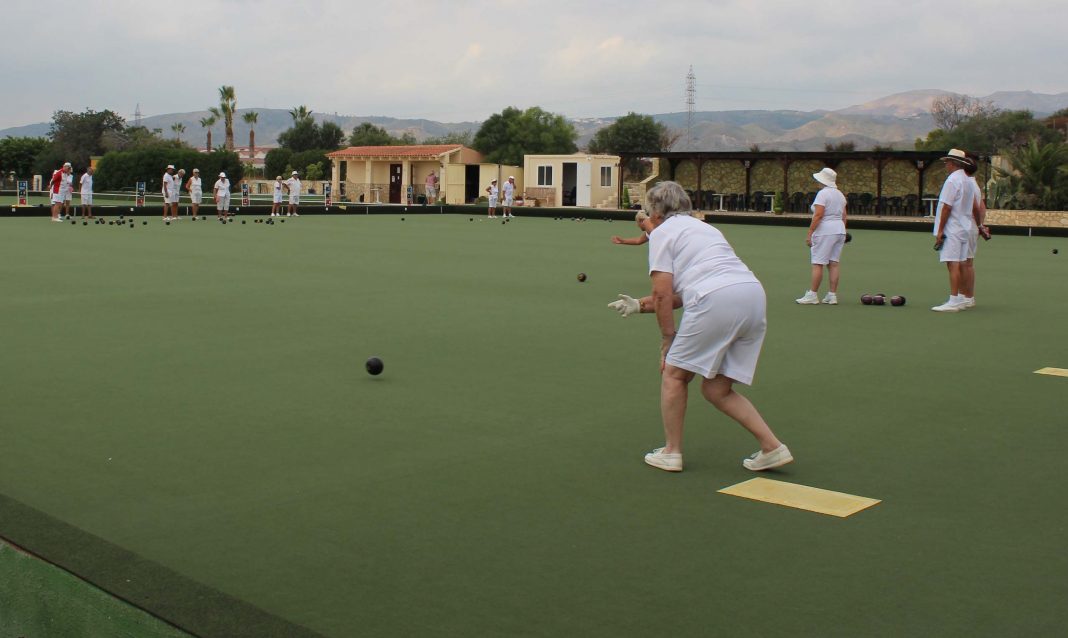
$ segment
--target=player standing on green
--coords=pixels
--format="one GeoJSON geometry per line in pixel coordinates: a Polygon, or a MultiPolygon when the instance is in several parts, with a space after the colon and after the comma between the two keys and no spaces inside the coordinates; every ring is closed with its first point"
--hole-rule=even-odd
{"type": "Polygon", "coordinates": [[[826,265],[828,271],[829,289],[822,301],[823,304],[836,305],[839,279],[839,262],[846,235],[847,200],[836,185],[836,172],[829,168],[824,168],[811,176],[823,186],[811,207],[813,215],[806,239],[806,244],[810,247],[811,275],[811,287],[796,303],[805,305],[819,304],[818,291],[823,278],[823,270],[826,265]]]}
{"type": "Polygon", "coordinates": [[[974,238],[976,234],[979,207],[976,194],[972,187],[973,182],[964,170],[975,166],[964,151],[952,148],[942,159],[949,174],[940,192],[934,232],[940,261],[947,266],[951,294],[946,302],[930,309],[937,312],[958,312],[974,306],[974,299],[969,300],[964,291],[966,270],[972,266],[969,254],[974,255],[974,238]]]}
{"type": "Polygon", "coordinates": [[[653,230],[649,234],[649,269],[653,294],[638,300],[625,295],[608,305],[625,317],[635,313],[655,313],[661,334],[661,412],[666,444],[644,455],[646,464],[675,473],[683,469],[682,442],[689,382],[699,373],[702,394],[715,407],[747,429],[759,442],[760,450],[742,461],[745,468],[756,471],[771,469],[789,463],[794,459],[786,445],[782,444],[751,402],[732,388],[735,383],[751,384],[766,331],[766,298],[762,285],[735,253],[720,231],[692,216],[692,205],[682,186],[667,180],[650,189],[646,198],[653,230]],[[673,309],[681,307],[685,309],[676,330],[673,309]]]}

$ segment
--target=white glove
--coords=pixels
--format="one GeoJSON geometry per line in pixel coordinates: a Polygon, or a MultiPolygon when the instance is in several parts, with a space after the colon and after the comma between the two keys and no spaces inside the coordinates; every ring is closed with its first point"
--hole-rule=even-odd
{"type": "Polygon", "coordinates": [[[640,301],[624,294],[618,294],[619,299],[606,305],[619,313],[622,317],[626,318],[632,314],[636,314],[640,312],[640,301]]]}

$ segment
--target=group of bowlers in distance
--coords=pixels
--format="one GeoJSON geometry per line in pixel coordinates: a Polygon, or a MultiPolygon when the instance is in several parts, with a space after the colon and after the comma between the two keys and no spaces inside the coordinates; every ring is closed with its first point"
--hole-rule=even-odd
{"type": "MultiPolygon", "coordinates": [[[[181,219],[179,212],[180,192],[183,186],[189,194],[191,205],[191,217],[197,217],[203,194],[200,174],[198,169],[194,168],[190,177],[182,184],[185,173],[184,169],[175,170],[174,165],[168,165],[162,179],[163,221],[177,221],[181,219]]],[[[293,170],[290,178],[283,181],[282,176],[276,176],[273,189],[271,217],[282,216],[283,191],[288,193],[289,198],[286,216],[299,216],[298,209],[302,187],[298,172],[293,170]]],[[[230,211],[230,183],[225,172],[220,172],[213,188],[213,198],[216,205],[217,217],[223,220],[233,215],[230,211]]]]}
{"type": "MultiPolygon", "coordinates": [[[[735,390],[735,384],[751,385],[767,327],[765,293],[758,279],[736,255],[720,230],[694,217],[691,201],[678,183],[667,181],[654,186],[646,196],[646,210],[635,216],[643,235],[632,238],[611,237],[614,244],[649,245],[648,269],[652,292],[640,299],[623,294],[607,305],[625,318],[638,313],[654,314],[661,335],[660,364],[661,382],[660,395],[664,445],[645,454],[645,463],[662,470],[678,472],[683,470],[682,444],[689,383],[700,375],[702,394],[713,406],[745,428],[755,438],[761,449],[741,461],[746,470],[765,471],[791,463],[795,458],[748,399],[735,390]],[[684,309],[676,325],[674,310],[684,309]]],[[[975,178],[978,157],[954,148],[942,159],[949,174],[942,188],[934,225],[935,247],[949,272],[950,296],[946,302],[931,309],[937,312],[957,312],[974,307],[974,259],[978,237],[991,237],[985,223],[986,208],[975,178]]],[[[826,167],[812,176],[822,186],[812,206],[813,216],[805,240],[810,249],[812,272],[811,288],[795,302],[804,305],[837,305],[840,254],[846,239],[846,199],[837,188],[835,171],[826,167]],[[818,296],[825,266],[829,272],[830,289],[821,302],[818,296]]]]}
{"type": "MultiPolygon", "coordinates": [[[[203,197],[203,188],[199,169],[194,168],[189,178],[185,179],[185,171],[168,164],[162,177],[163,221],[177,221],[181,219],[179,208],[182,187],[186,190],[190,199],[190,216],[194,218],[198,216],[203,197]]],[[[52,222],[60,222],[72,218],[71,207],[73,196],[73,169],[71,163],[67,162],[52,174],[49,184],[52,222]]],[[[285,216],[299,216],[298,209],[302,187],[298,172],[293,170],[289,179],[283,180],[281,176],[276,177],[273,189],[271,217],[283,216],[283,193],[288,193],[288,205],[285,216]]],[[[213,196],[219,220],[230,217],[231,184],[224,172],[220,172],[213,188],[213,196]]],[[[95,219],[93,212],[93,181],[94,169],[90,166],[80,178],[80,205],[83,219],[95,219]]]]}

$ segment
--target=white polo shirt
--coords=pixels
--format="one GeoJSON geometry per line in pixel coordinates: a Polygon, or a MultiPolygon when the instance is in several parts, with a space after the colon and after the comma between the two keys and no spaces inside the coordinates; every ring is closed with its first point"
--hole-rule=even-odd
{"type": "Polygon", "coordinates": [[[819,224],[813,233],[813,236],[834,235],[846,234],[846,227],[843,219],[847,202],[845,197],[838,188],[824,187],[818,193],[812,205],[813,213],[816,205],[824,206],[824,213],[819,224]]]}
{"type": "Polygon", "coordinates": [[[169,173],[164,173],[162,182],[163,182],[162,192],[168,202],[175,192],[174,176],[169,173]]]}
{"type": "Polygon", "coordinates": [[[91,194],[93,190],[92,183],[93,185],[93,176],[88,173],[84,173],[80,179],[80,192],[84,195],[91,194]]]}
{"type": "Polygon", "coordinates": [[[737,256],[721,232],[714,227],[683,212],[669,218],[649,233],[649,272],[659,271],[673,274],[674,292],[682,297],[685,305],[715,290],[739,283],[759,283],[758,279],[737,256]]]}
{"type": "Polygon", "coordinates": [[[229,197],[230,193],[230,184],[227,178],[220,178],[214,185],[214,191],[221,197],[229,197]]]}
{"type": "Polygon", "coordinates": [[[509,200],[513,198],[514,190],[514,185],[510,182],[505,182],[503,187],[504,195],[505,200],[509,200]]]}
{"type": "Polygon", "coordinates": [[[302,185],[300,180],[296,177],[292,177],[284,181],[287,186],[288,186],[290,195],[295,195],[299,196],[301,193],[301,189],[302,185]]]}
{"type": "Polygon", "coordinates": [[[966,237],[975,229],[975,223],[972,214],[972,205],[975,198],[971,185],[972,180],[968,177],[963,169],[957,169],[946,180],[940,192],[933,234],[937,235],[943,208],[946,203],[951,207],[950,216],[946,223],[944,231],[947,236],[966,237]]]}

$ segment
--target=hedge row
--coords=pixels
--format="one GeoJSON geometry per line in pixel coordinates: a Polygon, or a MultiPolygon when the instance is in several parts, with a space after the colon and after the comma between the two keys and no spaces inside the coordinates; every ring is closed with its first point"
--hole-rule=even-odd
{"type": "Polygon", "coordinates": [[[143,150],[108,152],[99,161],[94,179],[94,188],[97,192],[133,189],[138,181],[146,182],[146,192],[159,192],[162,188],[162,178],[167,165],[173,164],[177,168],[184,168],[188,179],[194,167],[199,169],[206,190],[210,190],[220,172],[225,172],[232,185],[243,179],[243,167],[236,153],[215,151],[210,153],[202,153],[193,149],[152,148],[143,150]]]}

